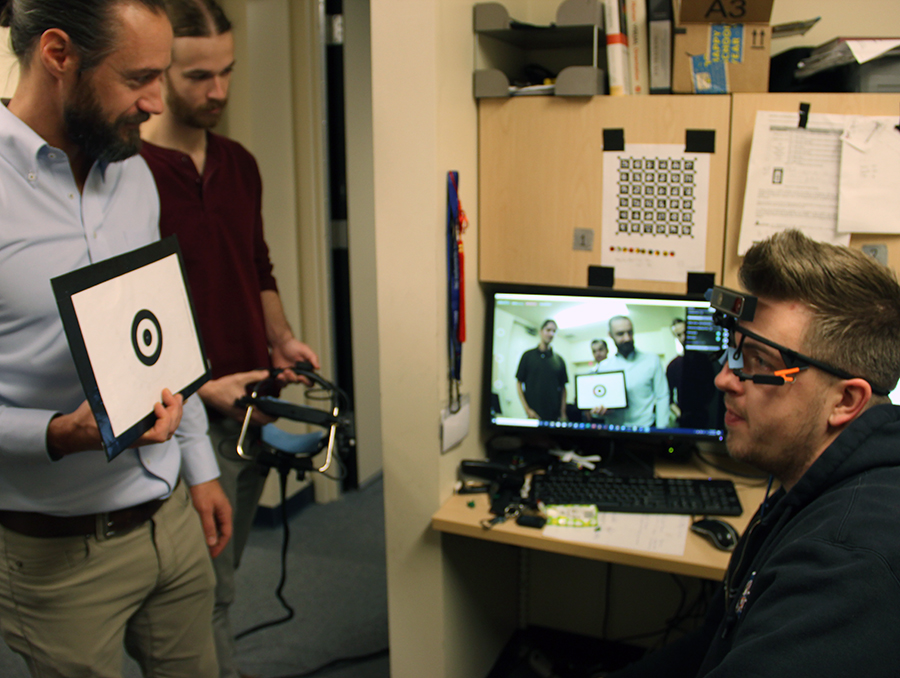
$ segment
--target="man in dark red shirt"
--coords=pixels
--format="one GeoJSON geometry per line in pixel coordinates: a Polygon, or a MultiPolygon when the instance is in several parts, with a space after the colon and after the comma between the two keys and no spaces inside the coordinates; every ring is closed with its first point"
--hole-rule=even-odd
{"type": "MultiPolygon", "coordinates": [[[[142,152],[157,182],[161,203],[160,229],[163,237],[173,234],[178,236],[212,374],[199,393],[210,415],[210,435],[217,452],[224,488],[234,508],[235,533],[229,547],[214,560],[217,577],[214,623],[221,678],[240,676],[234,666],[233,634],[228,618],[228,607],[234,599],[234,573],[246,542],[268,469],[238,458],[235,445],[245,411],[234,406],[248,385],[267,377],[267,366],[289,367],[304,359],[319,367],[317,354],[294,336],[286,320],[263,235],[261,212],[261,180],[254,157],[238,143],[208,131],[218,123],[226,102],[234,60],[234,43],[230,22],[214,0],[166,0],[175,32],[172,63],[164,77],[166,111],[142,129],[145,142],[142,152]]],[[[269,422],[263,415],[256,415],[256,425],[269,422]]]]}

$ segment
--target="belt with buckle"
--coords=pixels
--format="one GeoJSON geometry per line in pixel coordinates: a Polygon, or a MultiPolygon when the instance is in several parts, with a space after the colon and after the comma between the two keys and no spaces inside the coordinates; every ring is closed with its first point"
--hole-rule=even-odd
{"type": "Polygon", "coordinates": [[[9,530],[29,537],[50,538],[95,535],[107,538],[130,531],[148,521],[164,503],[166,499],[156,499],[138,505],[109,512],[75,516],[59,516],[30,512],[0,510],[0,525],[9,530]]]}

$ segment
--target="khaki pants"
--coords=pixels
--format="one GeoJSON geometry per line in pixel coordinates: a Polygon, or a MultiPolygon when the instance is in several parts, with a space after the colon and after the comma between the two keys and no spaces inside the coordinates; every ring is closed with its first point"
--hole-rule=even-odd
{"type": "Polygon", "coordinates": [[[127,533],[103,539],[93,535],[47,539],[24,536],[0,527],[0,631],[10,648],[24,657],[32,676],[118,678],[122,673],[123,645],[141,666],[145,675],[172,678],[215,678],[218,674],[211,624],[214,577],[199,518],[193,508],[187,488],[182,482],[151,520],[127,533]]]}

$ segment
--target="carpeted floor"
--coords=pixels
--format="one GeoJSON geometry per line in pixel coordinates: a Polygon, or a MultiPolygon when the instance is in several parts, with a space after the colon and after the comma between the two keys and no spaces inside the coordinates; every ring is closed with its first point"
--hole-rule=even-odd
{"type": "MultiPolygon", "coordinates": [[[[341,663],[314,674],[327,678],[388,678],[390,674],[387,650],[387,604],[382,485],[380,478],[361,490],[350,492],[331,504],[308,506],[291,518],[284,597],[296,612],[290,622],[256,632],[238,641],[238,663],[242,672],[264,678],[298,677],[338,659],[383,652],[378,658],[360,663],[341,663]]],[[[275,595],[281,571],[282,528],[278,527],[254,527],[238,575],[237,598],[231,612],[236,633],[286,614],[275,595]]],[[[0,642],[0,675],[4,678],[27,678],[28,673],[21,659],[0,642]]],[[[135,665],[126,659],[125,678],[140,676],[135,665]]]]}

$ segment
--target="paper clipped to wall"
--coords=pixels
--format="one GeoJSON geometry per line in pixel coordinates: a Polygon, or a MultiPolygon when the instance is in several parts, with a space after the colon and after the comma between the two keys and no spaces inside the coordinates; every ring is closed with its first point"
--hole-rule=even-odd
{"type": "Polygon", "coordinates": [[[900,194],[896,189],[900,171],[900,132],[896,128],[897,119],[892,117],[825,114],[809,113],[803,127],[801,112],[776,112],[758,111],[755,125],[743,207],[738,252],[742,256],[752,244],[788,228],[799,229],[814,240],[848,246],[851,233],[900,233],[900,194]]]}
{"type": "Polygon", "coordinates": [[[897,128],[897,117],[856,117],[849,122],[842,137],[837,229],[841,233],[871,233],[900,234],[900,132],[897,128]]]}

